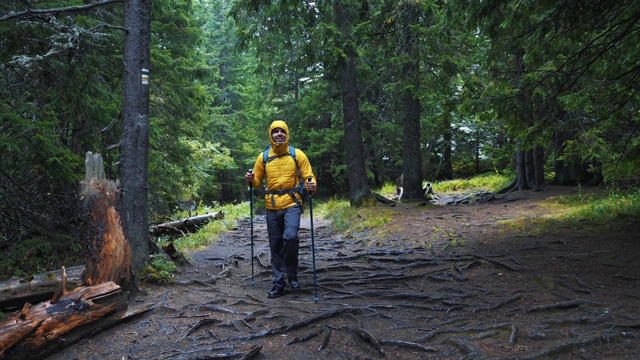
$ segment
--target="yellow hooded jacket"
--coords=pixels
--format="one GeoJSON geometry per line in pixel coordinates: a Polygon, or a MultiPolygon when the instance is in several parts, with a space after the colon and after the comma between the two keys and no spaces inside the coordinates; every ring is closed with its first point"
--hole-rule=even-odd
{"type": "MultiPolygon", "coordinates": [[[[302,177],[305,182],[310,177],[316,182],[310,163],[306,155],[299,149],[295,149],[296,160],[294,160],[292,156],[284,156],[278,157],[268,162],[265,168],[262,152],[257,158],[253,168],[254,180],[250,186],[256,188],[260,186],[266,176],[266,190],[287,190],[296,188],[300,182],[296,170],[295,162],[297,160],[299,169],[302,177]]],[[[268,135],[271,145],[268,156],[269,158],[289,152],[289,130],[287,125],[284,121],[276,120],[270,126],[268,135]],[[278,144],[274,142],[271,135],[272,131],[277,128],[282,128],[286,133],[286,138],[284,144],[278,144]]],[[[265,194],[265,205],[268,210],[283,210],[288,208],[297,204],[292,196],[295,196],[301,203],[307,199],[302,199],[299,193],[295,192],[280,195],[278,194],[265,194]]]]}

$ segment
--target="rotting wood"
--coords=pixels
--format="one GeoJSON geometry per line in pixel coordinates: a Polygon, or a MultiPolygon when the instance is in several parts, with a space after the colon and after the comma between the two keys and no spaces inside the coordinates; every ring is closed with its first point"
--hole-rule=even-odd
{"type": "Polygon", "coordinates": [[[112,282],[108,282],[95,286],[78,288],[63,295],[57,303],[44,302],[31,306],[25,306],[25,311],[0,322],[0,359],[29,359],[47,354],[57,349],[63,344],[79,340],[78,334],[84,337],[97,327],[115,317],[122,318],[126,313],[128,302],[127,296],[118,285],[112,282]]]}
{"type": "MultiPolygon", "coordinates": [[[[51,299],[56,291],[63,287],[62,274],[62,270],[54,270],[33,276],[0,282],[0,309],[4,310],[21,307],[27,302],[34,304],[51,299]]],[[[67,275],[66,290],[80,286],[82,282],[82,274],[84,270],[85,266],[77,266],[64,269],[67,275]]]]}
{"type": "Polygon", "coordinates": [[[152,235],[157,236],[167,235],[182,236],[188,233],[196,231],[202,226],[207,224],[213,220],[219,220],[224,219],[224,215],[223,210],[215,213],[195,216],[150,226],[149,231],[152,235]]]}
{"type": "Polygon", "coordinates": [[[85,285],[95,285],[110,282],[118,284],[126,290],[133,290],[135,286],[131,256],[131,246],[125,237],[120,217],[117,209],[120,197],[119,182],[106,179],[103,170],[99,169],[102,165],[102,156],[87,151],[85,163],[86,178],[80,183],[82,208],[86,223],[84,237],[86,254],[83,278],[85,285]]]}

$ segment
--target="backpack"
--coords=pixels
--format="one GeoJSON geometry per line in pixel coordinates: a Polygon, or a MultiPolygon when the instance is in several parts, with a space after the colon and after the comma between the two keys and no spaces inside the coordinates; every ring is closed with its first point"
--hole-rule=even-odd
{"type": "Polygon", "coordinates": [[[304,184],[304,180],[301,174],[296,157],[296,150],[293,146],[289,145],[289,152],[269,157],[269,151],[271,148],[270,144],[263,153],[263,163],[266,175],[266,167],[267,163],[275,159],[285,156],[291,156],[294,161],[297,175],[299,179],[299,185],[295,188],[283,190],[267,190],[265,184],[265,194],[271,194],[272,206],[275,206],[275,202],[273,194],[282,195],[286,194],[290,194],[294,200],[298,205],[303,206],[296,196],[293,194],[296,192],[300,194],[303,201],[308,197],[308,191],[304,184]]]}

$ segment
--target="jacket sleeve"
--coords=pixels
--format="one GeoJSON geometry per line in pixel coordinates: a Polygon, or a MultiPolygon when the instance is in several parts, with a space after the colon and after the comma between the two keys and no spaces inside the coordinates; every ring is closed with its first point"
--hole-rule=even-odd
{"type": "Polygon", "coordinates": [[[300,169],[300,173],[306,183],[310,176],[316,184],[316,189],[313,193],[317,191],[318,187],[317,180],[313,172],[312,167],[308,158],[304,152],[297,150],[300,153],[295,155],[298,160],[298,165],[300,169]]]}

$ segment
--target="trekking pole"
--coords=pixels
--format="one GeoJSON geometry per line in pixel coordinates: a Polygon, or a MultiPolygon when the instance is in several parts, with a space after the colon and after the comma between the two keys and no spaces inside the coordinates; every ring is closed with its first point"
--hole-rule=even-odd
{"type": "MultiPolygon", "coordinates": [[[[254,278],[254,237],[253,216],[253,205],[254,207],[253,198],[253,189],[252,184],[248,184],[250,195],[250,228],[251,250],[251,285],[255,285],[254,278]]],[[[249,169],[248,172],[252,174],[252,169],[249,169]]]]}
{"type": "MultiPolygon", "coordinates": [[[[317,291],[316,265],[315,252],[314,236],[313,215],[313,203],[312,196],[311,192],[308,192],[309,203],[310,215],[311,233],[312,247],[312,262],[313,266],[314,288],[314,300],[316,303],[318,302],[317,291]]],[[[312,181],[312,177],[308,177],[308,182],[312,181]]]]}

